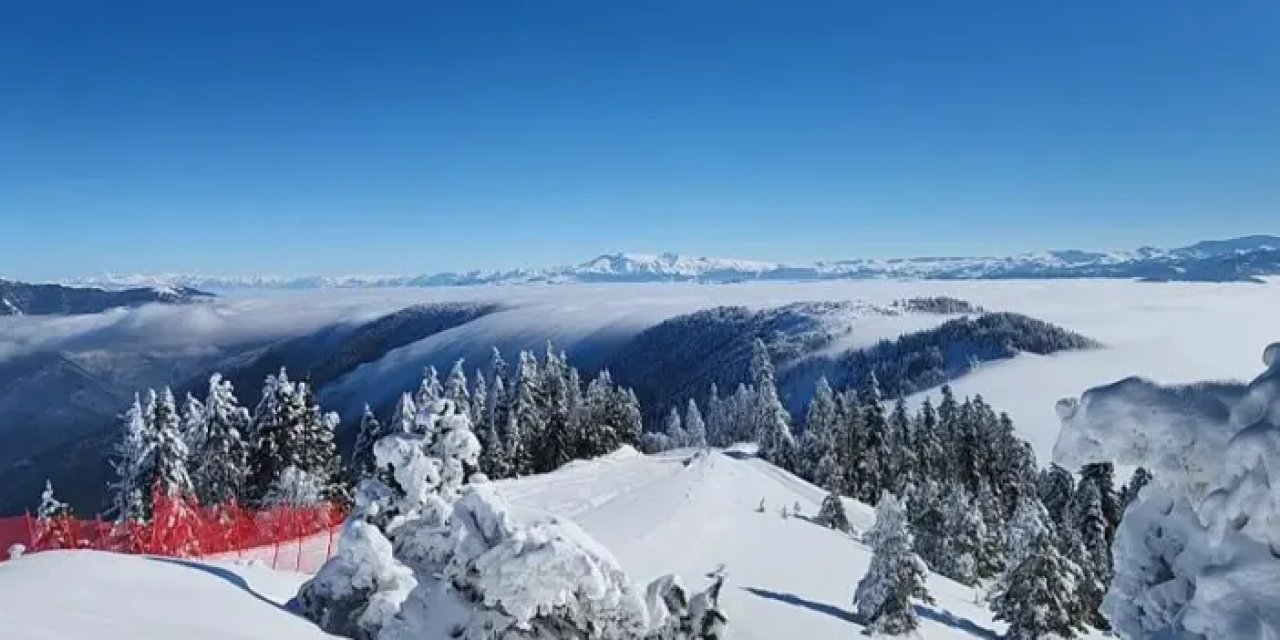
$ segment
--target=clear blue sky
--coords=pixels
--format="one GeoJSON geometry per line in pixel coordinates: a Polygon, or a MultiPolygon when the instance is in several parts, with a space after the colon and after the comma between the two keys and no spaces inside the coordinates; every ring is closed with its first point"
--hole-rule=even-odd
{"type": "Polygon", "coordinates": [[[110,2],[11,2],[0,17],[0,274],[50,279],[106,271],[181,271],[290,274],[399,273],[576,262],[610,250],[663,251],[785,260],[914,254],[984,254],[1059,247],[1118,248],[1280,230],[1280,3],[1158,0],[1018,2],[702,1],[584,2],[110,2]]]}

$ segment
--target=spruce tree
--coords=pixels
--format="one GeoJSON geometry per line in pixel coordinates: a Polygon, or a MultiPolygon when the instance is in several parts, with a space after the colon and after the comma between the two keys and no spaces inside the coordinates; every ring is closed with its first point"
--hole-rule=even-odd
{"type": "Polygon", "coordinates": [[[916,454],[915,436],[904,398],[899,397],[888,419],[891,442],[889,461],[889,489],[899,495],[906,495],[908,487],[914,487],[921,479],[919,461],[916,454]]]}
{"type": "Polygon", "coordinates": [[[237,501],[241,498],[249,472],[248,464],[249,448],[247,442],[251,421],[248,411],[240,406],[231,383],[215,373],[211,376],[204,406],[204,423],[205,435],[197,449],[192,452],[191,474],[197,497],[204,505],[220,505],[237,501]]]}
{"type": "Polygon", "coordinates": [[[725,401],[721,398],[717,384],[713,381],[710,385],[710,389],[707,402],[706,423],[708,442],[711,446],[726,447],[732,444],[725,401]]]}
{"type": "Polygon", "coordinates": [[[395,433],[410,434],[415,432],[418,409],[413,399],[413,395],[406,392],[401,394],[393,411],[392,417],[388,423],[388,432],[395,433]]]}
{"type": "Polygon", "coordinates": [[[859,622],[864,625],[864,635],[901,635],[915,630],[919,623],[913,601],[933,602],[925,586],[926,570],[924,562],[913,552],[913,541],[902,501],[886,491],[877,504],[875,525],[865,538],[874,551],[867,573],[857,585],[854,604],[859,622]]]}
{"type": "Polygon", "coordinates": [[[1108,546],[1114,541],[1116,528],[1119,523],[1122,512],[1114,481],[1114,467],[1110,462],[1087,464],[1082,467],[1080,473],[1080,484],[1093,484],[1097,489],[1099,496],[1099,504],[1106,528],[1106,538],[1108,546]]]}
{"type": "Polygon", "coordinates": [[[806,418],[806,427],[800,439],[799,456],[799,474],[817,485],[833,491],[842,488],[837,484],[839,471],[836,455],[836,440],[838,413],[834,394],[824,376],[818,381],[813,399],[810,402],[806,418]]]}
{"type": "Polygon", "coordinates": [[[438,372],[434,366],[429,366],[424,370],[423,379],[417,392],[413,399],[416,406],[420,408],[428,405],[436,400],[441,399],[444,394],[444,389],[439,379],[438,372]]]}
{"type": "Polygon", "coordinates": [[[996,585],[991,603],[996,619],[1004,621],[1009,625],[1004,637],[1009,640],[1041,640],[1047,638],[1075,638],[1076,626],[1073,617],[1073,602],[1079,570],[1067,559],[1061,555],[1050,532],[1044,531],[1037,535],[1022,561],[1008,571],[996,585]]]}
{"type": "Polygon", "coordinates": [[[1024,494],[1020,496],[1013,515],[1006,525],[1004,538],[1005,546],[1006,570],[1015,568],[1024,561],[1031,552],[1035,540],[1044,533],[1053,534],[1054,526],[1047,511],[1036,494],[1024,494]]]}
{"type": "Polygon", "coordinates": [[[822,503],[818,514],[813,520],[818,524],[847,533],[852,530],[842,501],[836,493],[828,493],[822,503]]]}
{"type": "Polygon", "coordinates": [[[507,424],[507,450],[513,475],[522,475],[534,473],[533,451],[537,442],[542,438],[544,431],[543,417],[539,407],[538,398],[542,395],[541,384],[536,361],[530,352],[520,352],[519,365],[517,372],[515,393],[507,424]]]}
{"type": "Polygon", "coordinates": [[[374,414],[368,404],[366,404],[359,425],[349,467],[350,475],[350,484],[355,485],[363,478],[372,477],[376,469],[376,462],[373,449],[375,443],[393,431],[384,427],[374,414]]]}
{"type": "Polygon", "coordinates": [[[755,436],[760,448],[760,454],[765,460],[784,468],[792,467],[795,444],[790,429],[790,416],[779,399],[775,381],[775,372],[767,348],[761,339],[757,338],[753,341],[752,372],[755,394],[753,422],[756,432],[755,436]]]}
{"type": "Polygon", "coordinates": [[[570,404],[569,379],[570,371],[562,354],[557,354],[552,344],[548,343],[543,366],[541,370],[541,395],[537,397],[539,410],[542,420],[542,436],[533,443],[533,452],[535,472],[542,473],[554,470],[572,459],[573,426],[571,420],[572,408],[570,404]]]}
{"type": "Polygon", "coordinates": [[[939,430],[939,419],[931,400],[926,396],[914,421],[913,432],[913,444],[918,470],[918,477],[939,480],[944,478],[948,470],[948,464],[939,430]]]}
{"type": "Polygon", "coordinates": [[[860,393],[860,412],[861,419],[860,434],[862,441],[860,456],[855,460],[857,485],[855,497],[861,501],[868,503],[875,501],[880,492],[889,488],[891,474],[892,454],[890,429],[881,398],[878,381],[872,371],[860,393]]]}
{"type": "Polygon", "coordinates": [[[464,369],[465,361],[461,358],[456,360],[444,385],[442,397],[453,402],[456,410],[466,413],[471,417],[471,398],[466,374],[464,369]]]}
{"type": "Polygon", "coordinates": [[[942,504],[944,540],[943,544],[944,550],[935,570],[960,583],[971,586],[976,585],[980,576],[980,561],[986,542],[985,524],[972,496],[960,485],[954,483],[947,487],[942,504]]]}
{"type": "Polygon", "coordinates": [[[193,452],[200,449],[202,440],[206,437],[205,410],[203,403],[188,392],[183,402],[181,413],[181,436],[189,451],[193,452]]]}
{"type": "Polygon", "coordinates": [[[664,432],[668,439],[670,448],[680,448],[688,445],[688,437],[683,427],[683,422],[676,407],[672,406],[670,409],[664,423],[664,432]]]}
{"type": "Polygon", "coordinates": [[[1107,622],[1099,610],[1113,575],[1110,546],[1107,536],[1107,527],[1101,494],[1096,483],[1091,480],[1082,480],[1070,508],[1071,519],[1070,530],[1078,536],[1084,552],[1080,567],[1082,578],[1077,596],[1082,607],[1085,622],[1100,629],[1109,629],[1107,622]]]}
{"type": "Polygon", "coordinates": [[[1001,506],[985,477],[980,482],[974,504],[983,523],[983,538],[977,557],[976,575],[981,579],[987,579],[997,576],[1005,567],[1005,545],[1004,534],[1005,522],[1001,514],[1001,506]]]}
{"type": "Polygon", "coordinates": [[[1041,500],[1055,525],[1062,527],[1069,525],[1067,516],[1070,504],[1074,500],[1075,488],[1075,483],[1071,473],[1058,465],[1054,464],[1040,472],[1038,483],[1038,493],[1041,500]]]}
{"type": "Polygon", "coordinates": [[[687,446],[701,448],[707,447],[707,430],[700,411],[696,402],[693,398],[690,398],[687,403],[684,422],[685,435],[687,439],[687,446]]]}
{"type": "Polygon", "coordinates": [[[39,550],[73,549],[76,545],[75,535],[71,525],[72,516],[70,506],[55,498],[53,484],[46,478],[46,484],[41,496],[41,501],[38,507],[33,540],[35,548],[39,550]]]}
{"type": "MultiPolygon", "coordinates": [[[[124,423],[120,439],[114,445],[110,459],[115,476],[109,486],[112,503],[111,512],[118,521],[137,521],[145,518],[147,511],[144,501],[149,493],[140,479],[151,459],[151,442],[148,434],[152,413],[136,393],[131,407],[123,416],[124,423]]],[[[154,393],[149,393],[148,400],[153,402],[154,393]]]]}

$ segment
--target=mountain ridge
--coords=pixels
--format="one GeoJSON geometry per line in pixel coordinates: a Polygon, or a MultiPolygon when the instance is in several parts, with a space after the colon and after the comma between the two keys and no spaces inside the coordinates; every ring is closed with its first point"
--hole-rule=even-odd
{"type": "Polygon", "coordinates": [[[1127,278],[1154,281],[1255,281],[1261,276],[1280,275],[1280,236],[1254,235],[1222,240],[1209,240],[1171,249],[1143,247],[1134,250],[1106,252],[1071,249],[1031,252],[1005,256],[931,256],[830,260],[801,264],[674,254],[608,253],[574,265],[503,270],[477,270],[416,275],[332,276],[223,276],[180,274],[107,274],[72,280],[64,284],[110,287],[185,287],[198,290],[428,287],[549,283],[607,283],[694,282],[722,284],[751,280],[919,279],[947,280],[1065,278],[1127,278]]]}

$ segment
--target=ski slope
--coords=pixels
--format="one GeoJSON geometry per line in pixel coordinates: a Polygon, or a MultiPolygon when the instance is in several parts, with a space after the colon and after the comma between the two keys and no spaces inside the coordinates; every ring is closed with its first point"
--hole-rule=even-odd
{"type": "MultiPolygon", "coordinates": [[[[755,458],[747,448],[699,453],[687,450],[647,457],[627,449],[596,460],[572,462],[554,473],[498,482],[498,489],[523,517],[552,513],[572,519],[608,548],[638,584],[674,571],[695,589],[706,585],[704,574],[724,564],[730,577],[722,597],[733,638],[748,640],[799,638],[818,640],[855,638],[861,628],[852,621],[850,601],[856,584],[866,570],[872,553],[856,538],[873,524],[873,509],[853,501],[845,501],[854,536],[830,530],[806,520],[818,511],[824,492],[794,476],[755,458]],[[779,509],[800,504],[801,517],[782,518],[779,509]],[[757,511],[762,498],[767,510],[757,511]]],[[[207,564],[86,552],[56,552],[29,556],[0,566],[0,600],[6,613],[0,621],[0,638],[94,638],[98,640],[225,640],[251,638],[291,640],[329,637],[281,607],[306,577],[223,560],[207,564]]],[[[977,600],[976,590],[932,574],[927,585],[937,603],[921,606],[921,638],[994,638],[1004,629],[977,600]]],[[[304,558],[322,552],[328,536],[318,536],[303,544],[304,558]]]]}

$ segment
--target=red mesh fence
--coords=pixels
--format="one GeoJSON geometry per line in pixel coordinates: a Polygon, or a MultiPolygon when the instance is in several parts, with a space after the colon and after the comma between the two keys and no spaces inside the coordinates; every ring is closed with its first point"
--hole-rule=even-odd
{"type": "Polygon", "coordinates": [[[346,516],[340,505],[281,506],[260,510],[247,509],[234,504],[203,508],[193,502],[156,493],[153,518],[148,522],[116,522],[78,519],[67,515],[42,520],[28,515],[0,519],[0,560],[7,559],[12,545],[22,545],[25,553],[62,549],[85,549],[176,557],[217,557],[256,560],[273,568],[313,572],[333,553],[337,528],[346,516]]]}

